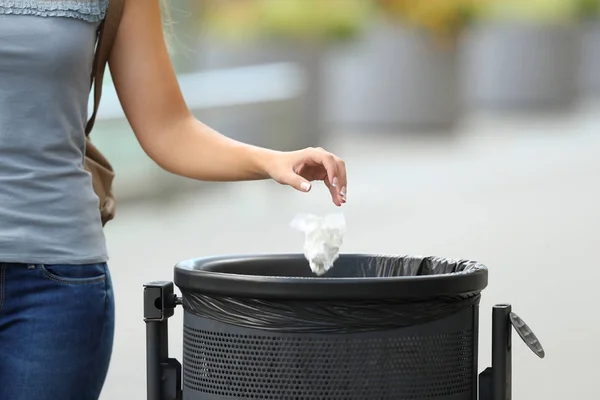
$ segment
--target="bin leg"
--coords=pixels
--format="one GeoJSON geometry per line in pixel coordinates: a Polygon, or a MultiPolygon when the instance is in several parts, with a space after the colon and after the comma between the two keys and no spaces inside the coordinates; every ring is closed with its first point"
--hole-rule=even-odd
{"type": "Polygon", "coordinates": [[[479,380],[479,400],[512,400],[511,390],[512,384],[512,358],[511,325],[510,321],[511,305],[497,305],[493,307],[492,318],[492,366],[483,371],[480,375],[479,380]]]}
{"type": "Polygon", "coordinates": [[[510,316],[512,309],[510,305],[497,305],[493,307],[492,316],[492,399],[497,400],[512,400],[512,344],[510,316]]]}
{"type": "Polygon", "coordinates": [[[175,294],[172,282],[152,282],[144,286],[144,320],[146,324],[147,383],[147,400],[181,400],[181,364],[175,359],[168,358],[168,318],[174,314],[174,309],[180,302],[175,294]]]}
{"type": "Polygon", "coordinates": [[[481,373],[479,377],[479,400],[512,400],[512,329],[513,326],[525,344],[539,357],[544,359],[545,355],[544,349],[538,339],[525,322],[518,316],[512,312],[512,306],[505,304],[493,306],[492,321],[492,367],[488,368],[481,373]]]}

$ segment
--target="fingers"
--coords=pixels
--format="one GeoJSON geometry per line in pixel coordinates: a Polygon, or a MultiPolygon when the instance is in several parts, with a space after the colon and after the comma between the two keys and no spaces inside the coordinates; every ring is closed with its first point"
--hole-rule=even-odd
{"type": "Polygon", "coordinates": [[[304,192],[308,192],[310,191],[312,186],[311,183],[299,175],[295,173],[291,173],[285,177],[285,183],[293,187],[299,191],[304,192]]]}
{"type": "Polygon", "coordinates": [[[345,163],[343,160],[336,157],[336,161],[339,179],[339,194],[344,204],[346,202],[347,184],[347,173],[345,163]]]}
{"type": "Polygon", "coordinates": [[[327,176],[326,183],[328,182],[331,186],[336,187],[338,182],[337,173],[337,166],[335,161],[335,157],[331,154],[320,148],[311,148],[309,152],[309,156],[310,160],[314,162],[323,166],[327,172],[327,176]]]}
{"type": "Polygon", "coordinates": [[[311,149],[311,157],[312,161],[323,165],[323,166],[327,172],[327,178],[325,182],[331,193],[334,203],[338,206],[346,202],[347,184],[347,175],[344,161],[332,154],[320,148],[316,149],[311,149]]]}
{"type": "Polygon", "coordinates": [[[337,187],[332,186],[332,184],[327,180],[323,181],[331,193],[332,199],[333,201],[336,206],[341,206],[345,201],[342,200],[339,194],[337,187]]]}

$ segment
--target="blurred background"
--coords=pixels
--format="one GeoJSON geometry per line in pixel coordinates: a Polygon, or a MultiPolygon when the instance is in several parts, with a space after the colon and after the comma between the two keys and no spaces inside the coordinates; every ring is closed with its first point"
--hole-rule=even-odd
{"type": "MultiPolygon", "coordinates": [[[[547,350],[547,358],[539,361],[514,334],[513,389],[514,399],[599,400],[600,316],[600,267],[598,260],[600,218],[600,0],[171,0],[166,5],[166,29],[181,87],[192,111],[205,123],[235,139],[284,151],[319,145],[345,159],[349,175],[348,202],[343,209],[348,226],[343,252],[354,252],[432,255],[480,260],[490,268],[490,282],[481,299],[480,371],[490,364],[491,305],[508,302],[530,324],[547,350]]],[[[140,148],[126,122],[109,79],[93,138],[117,170],[118,217],[106,227],[117,303],[117,328],[113,361],[102,399],[145,399],[145,337],[142,316],[142,285],[149,280],[172,280],[174,264],[184,259],[216,254],[302,252],[303,237],[288,226],[297,212],[323,214],[336,211],[325,189],[317,185],[309,195],[269,182],[210,184],[176,178],[154,166],[140,148]]],[[[181,311],[171,321],[171,354],[181,358],[181,311]]]]}

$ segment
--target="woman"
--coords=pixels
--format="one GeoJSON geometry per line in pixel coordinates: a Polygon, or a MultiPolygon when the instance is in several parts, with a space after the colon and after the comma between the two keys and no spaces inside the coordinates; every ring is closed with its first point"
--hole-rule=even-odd
{"type": "MultiPolygon", "coordinates": [[[[0,400],[90,400],[98,398],[106,375],[112,348],[114,313],[112,290],[98,205],[89,174],[83,170],[84,137],[89,91],[89,73],[93,58],[97,29],[106,9],[106,0],[0,0],[0,400]]],[[[110,69],[124,111],[143,149],[159,165],[170,172],[194,179],[213,181],[234,181],[270,179],[304,192],[310,191],[312,180],[323,180],[330,190],[333,202],[338,206],[345,203],[346,175],[344,164],[339,158],[321,149],[308,149],[292,152],[278,152],[246,145],[226,138],[196,120],[184,103],[164,42],[158,0],[126,0],[118,35],[110,57],[110,69]]]]}

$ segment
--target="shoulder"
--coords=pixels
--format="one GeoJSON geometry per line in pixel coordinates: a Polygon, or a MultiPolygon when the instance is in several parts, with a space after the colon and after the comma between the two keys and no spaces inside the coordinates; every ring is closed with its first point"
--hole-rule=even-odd
{"type": "Polygon", "coordinates": [[[0,0],[0,15],[30,15],[44,17],[62,17],[73,18],[91,22],[98,22],[104,19],[108,6],[109,0],[0,0]]]}

